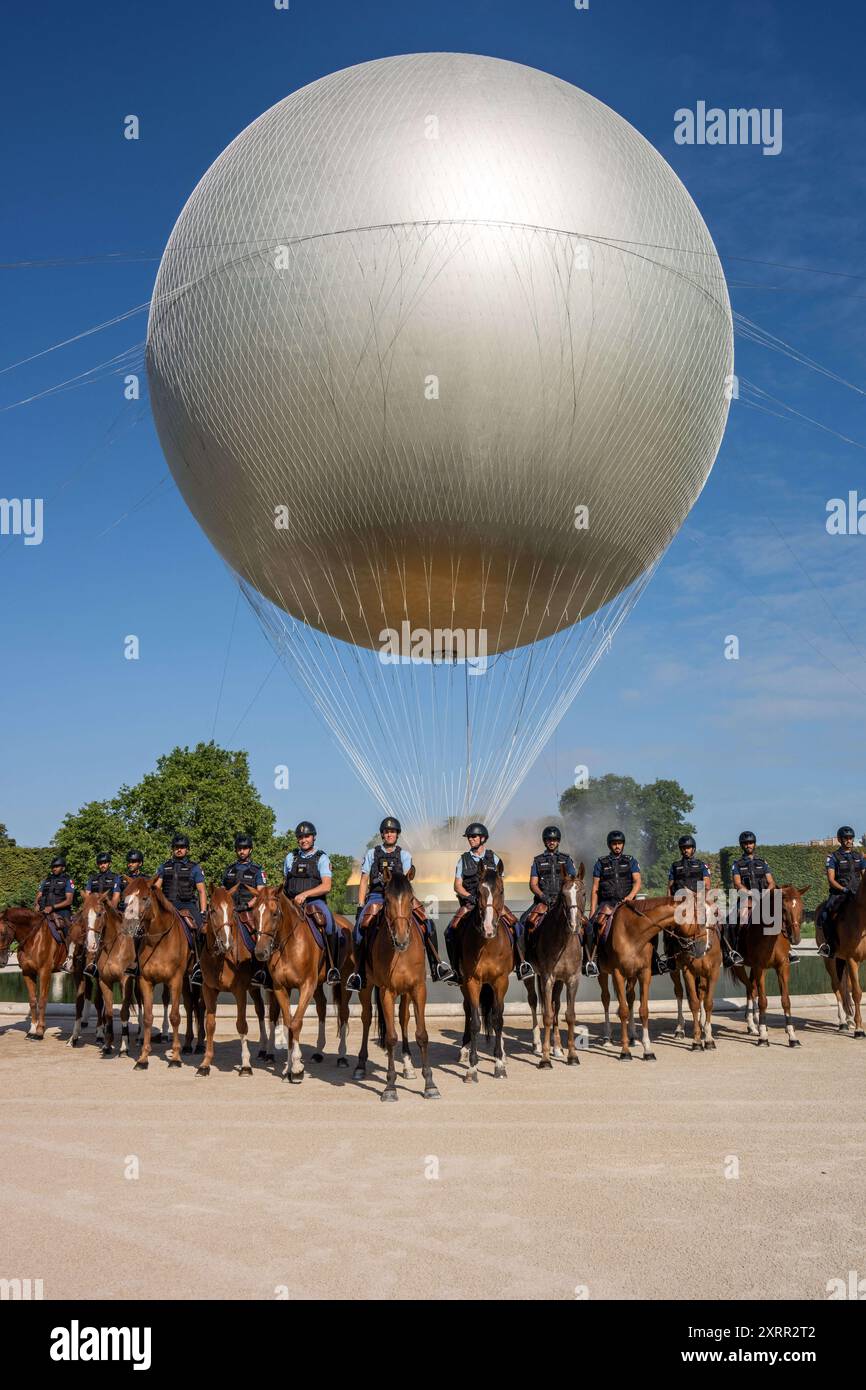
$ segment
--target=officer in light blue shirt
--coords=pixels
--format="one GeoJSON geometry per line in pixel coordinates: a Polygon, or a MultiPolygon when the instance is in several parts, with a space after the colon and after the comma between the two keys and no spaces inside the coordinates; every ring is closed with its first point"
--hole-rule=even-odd
{"type": "Polygon", "coordinates": [[[337,927],[326,898],[332,887],[332,865],[326,852],[315,848],[317,833],[315,825],[309,821],[301,821],[294,830],[299,847],[287,854],[284,863],[284,893],[302,912],[307,904],[314,904],[320,908],[325,920],[325,945],[328,961],[326,983],[339,985],[341,977],[335,962],[334,951],[337,927]]]}

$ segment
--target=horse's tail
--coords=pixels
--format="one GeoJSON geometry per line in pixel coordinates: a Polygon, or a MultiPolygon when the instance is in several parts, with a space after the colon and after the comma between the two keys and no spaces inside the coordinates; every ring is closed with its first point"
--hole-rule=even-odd
{"type": "Polygon", "coordinates": [[[493,1014],[495,999],[493,989],[490,983],[484,983],[481,988],[479,999],[479,1004],[482,1022],[486,1038],[490,1039],[493,1032],[493,1014]]]}
{"type": "Polygon", "coordinates": [[[386,1045],[386,1025],[384,1013],[382,1006],[379,988],[374,986],[373,995],[373,1001],[376,1009],[377,1027],[377,1042],[379,1047],[384,1049],[386,1045]]]}
{"type": "Polygon", "coordinates": [[[837,985],[841,985],[845,974],[846,963],[843,959],[836,957],[834,960],[836,979],[837,985]]]}

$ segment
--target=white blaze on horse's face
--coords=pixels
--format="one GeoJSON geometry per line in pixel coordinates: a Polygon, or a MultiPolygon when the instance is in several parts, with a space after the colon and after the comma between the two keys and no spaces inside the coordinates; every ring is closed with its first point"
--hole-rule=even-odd
{"type": "Polygon", "coordinates": [[[223,919],[222,926],[222,930],[225,950],[229,951],[231,944],[231,930],[229,914],[229,905],[224,902],[222,908],[223,919]]]}
{"type": "Polygon", "coordinates": [[[483,906],[482,918],[483,934],[486,938],[492,938],[496,933],[496,927],[494,921],[493,894],[491,889],[486,885],[481,886],[481,899],[483,906]]]}
{"type": "Polygon", "coordinates": [[[137,927],[140,918],[141,908],[140,897],[136,894],[126,900],[124,910],[124,922],[130,927],[137,927]]]}
{"type": "Polygon", "coordinates": [[[576,883],[572,883],[565,888],[565,895],[568,906],[569,921],[570,929],[573,933],[577,932],[579,923],[576,883]]]}
{"type": "Polygon", "coordinates": [[[87,915],[87,928],[86,949],[93,952],[96,948],[98,939],[96,929],[97,913],[95,909],[89,908],[87,915]]]}

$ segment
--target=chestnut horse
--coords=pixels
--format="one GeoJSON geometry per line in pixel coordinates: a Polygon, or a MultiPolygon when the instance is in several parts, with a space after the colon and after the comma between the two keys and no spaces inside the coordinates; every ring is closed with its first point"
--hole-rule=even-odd
{"type": "MultiPolygon", "coordinates": [[[[121,1039],[117,1055],[124,1056],[129,1054],[129,1017],[135,994],[136,981],[124,972],[135,960],[134,942],[129,932],[123,929],[127,920],[138,920],[138,896],[127,887],[124,912],[112,905],[108,894],[100,895],[99,909],[92,914],[88,911],[83,933],[86,964],[97,968],[104,1024],[102,1058],[114,1056],[114,987],[119,986],[121,993],[121,1039]]],[[[141,1028],[141,1017],[139,1013],[139,1032],[141,1028]]],[[[135,879],[135,883],[147,881],[135,879]]]]}
{"type": "Polygon", "coordinates": [[[766,1022],[767,1000],[765,978],[768,969],[776,969],[789,1047],[800,1047],[800,1041],[796,1036],[792,1017],[789,985],[791,944],[799,943],[804,908],[803,897],[810,887],[797,888],[791,885],[783,885],[776,890],[782,895],[782,930],[769,929],[759,921],[745,923],[739,927],[738,948],[744,958],[744,964],[732,967],[733,976],[747,987],[746,1018],[748,1034],[757,1035],[756,1046],[770,1046],[766,1022]]]}
{"type": "Polygon", "coordinates": [[[538,926],[526,932],[526,957],[535,969],[539,982],[538,993],[534,976],[525,981],[532,1017],[533,1051],[541,1056],[538,1066],[542,1069],[551,1068],[551,1031],[554,1037],[553,1057],[561,1059],[563,1055],[559,1027],[559,1006],[563,985],[566,989],[567,1061],[570,1066],[579,1064],[575,1040],[575,1001],[580,981],[583,952],[581,929],[585,920],[585,866],[581,861],[575,878],[568,875],[564,864],[560,865],[561,885],[558,897],[544,914],[538,926]],[[544,1034],[542,1041],[538,1024],[537,1009],[539,991],[542,999],[544,1034]]]}
{"type": "Polygon", "coordinates": [[[657,1060],[651,1046],[649,1020],[649,1000],[652,971],[652,943],[664,927],[695,938],[685,949],[698,953],[703,944],[695,928],[679,925],[677,921],[679,902],[672,897],[664,896],[620,903],[612,915],[608,932],[599,944],[596,954],[605,1016],[603,1046],[611,1046],[609,975],[613,978],[618,1000],[621,1037],[620,1060],[632,1060],[629,1035],[632,1022],[636,983],[640,989],[641,1041],[644,1061],[657,1060]]]}
{"type": "Polygon", "coordinates": [[[683,1007],[684,982],[693,1018],[693,1032],[692,1051],[716,1050],[716,1043],[711,1032],[715,990],[722,965],[719,910],[708,894],[703,914],[697,904],[697,895],[690,893],[691,902],[687,904],[687,917],[673,929],[665,929],[664,939],[667,955],[674,963],[670,973],[677,1002],[677,1020],[674,1037],[685,1038],[683,1007]],[[703,949],[699,955],[695,953],[694,938],[702,939],[703,949]]]}
{"type": "Polygon", "coordinates": [[[362,1017],[362,1043],[353,1076],[357,1081],[365,1078],[368,1055],[368,1041],[372,1015],[373,991],[376,998],[379,1045],[387,1049],[386,1085],[379,1099],[390,1102],[398,1100],[394,1055],[396,1044],[395,1003],[398,999],[403,1038],[403,1076],[412,1080],[414,1073],[407,1035],[409,1001],[414,1009],[416,1042],[420,1050],[422,1071],[425,1083],[423,1098],[438,1099],[440,1094],[434,1082],[429,1060],[429,1041],[426,1026],[426,957],[421,927],[414,917],[414,896],[409,878],[399,872],[391,873],[386,863],[383,867],[384,886],[382,908],[375,918],[375,927],[368,925],[365,929],[369,934],[366,955],[366,982],[360,993],[362,1017]]]}
{"type": "Polygon", "coordinates": [[[464,1081],[478,1082],[477,1038],[483,1021],[487,1038],[494,1034],[494,1078],[505,1078],[507,1074],[502,1037],[505,998],[513,962],[512,939],[506,922],[502,871],[489,866],[480,878],[475,903],[458,924],[457,954],[464,1005],[465,1023],[459,1061],[467,1065],[464,1081]]]}
{"type": "Polygon", "coordinates": [[[209,906],[206,919],[204,949],[201,954],[206,1030],[206,1052],[196,1072],[197,1076],[209,1077],[213,1060],[217,1005],[220,990],[234,995],[237,1011],[236,1026],[241,1046],[240,1076],[252,1076],[247,1039],[248,1027],[246,1019],[247,994],[256,964],[252,950],[246,944],[235,910],[235,894],[240,884],[231,889],[211,884],[208,890],[209,906]]]}
{"type": "Polygon", "coordinates": [[[865,1037],[861,1013],[862,990],[859,975],[859,965],[866,957],[866,875],[862,875],[855,893],[848,893],[835,922],[836,949],[833,957],[824,960],[837,1002],[839,1031],[847,1031],[853,1025],[855,1038],[865,1037]],[[849,1016],[853,1005],[853,1019],[849,1016]]]}
{"type": "Polygon", "coordinates": [[[18,945],[17,961],[28,993],[31,1020],[27,1035],[29,1040],[40,1041],[44,1038],[46,1008],[52,974],[60,970],[67,958],[67,947],[54,939],[43,912],[19,907],[9,907],[0,912],[0,965],[6,965],[12,944],[17,941],[18,945]]]}
{"type": "MultiPolygon", "coordinates": [[[[266,885],[248,889],[252,900],[250,908],[256,925],[255,959],[267,965],[287,1037],[288,1055],[283,1077],[299,1085],[305,1076],[300,1040],[306,1009],[325,976],[326,952],[318,945],[306,917],[282,891],[281,886],[266,885]],[[299,996],[294,1012],[291,1007],[291,991],[298,988],[299,996]]],[[[269,991],[262,989],[266,1001],[269,991]]]]}
{"type": "Polygon", "coordinates": [[[95,980],[84,974],[86,959],[86,943],[93,933],[93,940],[104,905],[109,901],[109,895],[87,890],[83,896],[81,907],[73,918],[67,944],[74,948],[72,975],[76,985],[75,1000],[75,1021],[68,1045],[74,1047],[79,1044],[82,1027],[87,1027],[87,1012],[92,996],[96,995],[96,1010],[97,1016],[96,1043],[104,1043],[105,1001],[95,980]]]}
{"type": "Polygon", "coordinates": [[[152,1045],[154,986],[160,983],[168,987],[170,995],[169,1019],[172,1031],[172,1044],[165,1057],[169,1067],[181,1067],[179,1034],[181,1001],[185,978],[191,954],[185,930],[178,913],[152,879],[130,880],[126,890],[127,906],[123,931],[139,939],[139,985],[144,1016],[142,1047],[134,1069],[147,1069],[152,1045]]]}

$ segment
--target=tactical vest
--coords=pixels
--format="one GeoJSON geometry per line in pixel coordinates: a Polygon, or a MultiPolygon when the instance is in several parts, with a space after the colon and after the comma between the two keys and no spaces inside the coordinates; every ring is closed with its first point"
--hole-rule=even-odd
{"type": "Polygon", "coordinates": [[[631,867],[631,856],[623,854],[619,855],[609,854],[600,859],[601,872],[599,878],[598,902],[621,902],[631,890],[633,885],[633,873],[631,867]]]}
{"type": "Polygon", "coordinates": [[[67,897],[68,892],[67,885],[67,874],[52,874],[43,881],[40,889],[41,897],[41,905],[53,907],[67,897]]]}
{"type": "Polygon", "coordinates": [[[858,882],[861,875],[861,864],[862,856],[857,850],[847,851],[837,850],[833,854],[835,880],[847,888],[851,888],[858,882]]]}
{"type": "MultiPolygon", "coordinates": [[[[324,851],[315,849],[309,858],[300,857],[300,851],[296,850],[293,854],[291,870],[286,877],[284,891],[287,897],[293,899],[300,893],[319,886],[323,880],[319,868],[319,860],[324,856],[324,851]]],[[[326,897],[318,896],[317,901],[322,902],[326,901],[326,897]]]]}
{"type": "Polygon", "coordinates": [[[93,886],[91,890],[100,893],[114,892],[117,875],[111,869],[91,876],[91,882],[93,886]]]}
{"type": "Polygon", "coordinates": [[[191,903],[197,900],[196,886],[193,877],[193,872],[198,866],[187,858],[181,859],[172,858],[163,865],[161,872],[163,883],[163,892],[171,903],[191,903]]]}
{"type": "Polygon", "coordinates": [[[465,851],[461,857],[461,869],[460,876],[464,890],[474,897],[477,892],[481,863],[486,869],[496,869],[498,861],[492,850],[486,849],[482,861],[476,861],[469,850],[465,851]]]}
{"type": "Polygon", "coordinates": [[[765,859],[756,856],[750,857],[744,856],[742,859],[735,861],[731,871],[739,874],[742,884],[745,889],[763,892],[768,886],[769,865],[765,859]]]}
{"type": "Polygon", "coordinates": [[[256,879],[260,870],[260,866],[251,860],[235,862],[226,869],[223,879],[223,886],[230,889],[239,884],[238,888],[234,896],[236,910],[243,911],[248,909],[253,898],[247,889],[256,886],[256,879]]]}
{"type": "Polygon", "coordinates": [[[703,862],[694,857],[688,859],[684,856],[671,865],[672,889],[674,893],[681,889],[686,888],[693,892],[697,892],[699,887],[703,882],[705,875],[703,862]]]}
{"type": "Polygon", "coordinates": [[[402,860],[402,848],[397,844],[392,850],[386,851],[382,845],[376,845],[373,851],[373,858],[369,876],[369,890],[381,893],[384,889],[383,867],[386,863],[389,868],[391,875],[403,873],[402,860]]]}
{"type": "Polygon", "coordinates": [[[552,905],[558,897],[561,890],[561,882],[560,865],[566,863],[568,856],[561,852],[545,852],[535,857],[533,863],[533,876],[538,879],[540,889],[548,905],[552,905]]]}

